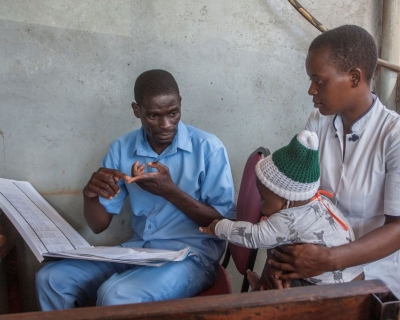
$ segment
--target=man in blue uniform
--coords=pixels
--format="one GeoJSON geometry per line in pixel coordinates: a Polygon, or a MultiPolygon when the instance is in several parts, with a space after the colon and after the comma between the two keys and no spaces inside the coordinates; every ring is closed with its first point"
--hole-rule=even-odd
{"type": "Polygon", "coordinates": [[[37,296],[41,310],[67,309],[81,306],[89,299],[96,300],[98,305],[112,305],[182,298],[196,295],[208,288],[213,283],[220,258],[224,250],[224,242],[199,231],[199,226],[208,226],[214,219],[234,218],[234,190],[231,171],[225,147],[217,137],[181,122],[181,98],[177,83],[171,74],[163,70],[150,70],[141,74],[136,80],[134,90],[136,103],[132,103],[134,115],[141,120],[142,127],[117,139],[111,146],[103,160],[102,167],[94,173],[84,189],[84,216],[93,232],[99,233],[107,229],[114,215],[118,214],[126,200],[131,201],[133,238],[121,245],[125,247],[140,247],[177,250],[187,247],[195,254],[180,262],[171,262],[159,267],[129,265],[116,263],[67,259],[48,264],[39,271],[36,278],[37,296]],[[138,169],[144,171],[142,175],[134,176],[138,169]]]}

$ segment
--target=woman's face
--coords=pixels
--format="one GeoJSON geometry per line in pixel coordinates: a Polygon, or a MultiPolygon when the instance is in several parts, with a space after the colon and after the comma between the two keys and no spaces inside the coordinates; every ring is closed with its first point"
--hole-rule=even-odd
{"type": "Polygon", "coordinates": [[[351,76],[350,72],[342,72],[337,70],[330,61],[329,56],[329,49],[321,48],[309,52],[306,59],[306,70],[311,82],[308,92],[312,97],[315,109],[317,107],[322,115],[329,115],[340,114],[348,110],[351,106],[350,101],[353,101],[350,97],[352,86],[351,76]]]}

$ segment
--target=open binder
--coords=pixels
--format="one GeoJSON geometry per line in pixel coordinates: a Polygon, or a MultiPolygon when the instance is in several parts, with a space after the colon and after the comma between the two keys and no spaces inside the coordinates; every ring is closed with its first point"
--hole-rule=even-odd
{"type": "Polygon", "coordinates": [[[25,181],[19,181],[0,178],[0,208],[7,216],[16,228],[28,245],[40,263],[41,262],[62,258],[93,260],[133,264],[142,265],[159,266],[167,262],[174,261],[181,261],[191,254],[189,248],[185,248],[179,251],[146,248],[110,247],[103,246],[93,247],[59,215],[55,209],[37,192],[29,182],[25,181]]]}

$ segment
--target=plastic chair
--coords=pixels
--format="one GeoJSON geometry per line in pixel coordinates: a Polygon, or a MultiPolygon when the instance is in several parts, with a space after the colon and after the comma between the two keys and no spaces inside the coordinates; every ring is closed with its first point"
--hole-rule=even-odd
{"type": "MultiPolygon", "coordinates": [[[[251,154],[247,160],[243,172],[242,179],[239,190],[236,208],[236,220],[247,221],[257,223],[261,217],[261,200],[256,185],[255,165],[261,158],[270,154],[269,150],[262,147],[260,147],[251,154]]],[[[244,276],[241,291],[244,292],[248,291],[249,285],[246,275],[246,269],[253,269],[257,253],[257,249],[250,249],[229,243],[226,251],[222,265],[219,266],[217,277],[213,285],[209,288],[197,296],[206,296],[232,293],[232,289],[230,280],[226,270],[228,264],[231,256],[238,271],[244,276]]]]}
{"type": "Polygon", "coordinates": [[[229,276],[225,268],[220,265],[219,264],[219,269],[217,275],[217,276],[212,286],[198,295],[196,296],[208,296],[215,295],[228,294],[232,293],[232,288],[229,276]]]}
{"type": "MultiPolygon", "coordinates": [[[[254,224],[259,222],[262,215],[261,210],[261,199],[256,186],[256,179],[255,166],[260,159],[269,155],[270,151],[266,148],[260,147],[250,155],[245,165],[239,190],[236,208],[236,219],[239,221],[247,221],[254,224]]],[[[246,274],[247,269],[253,270],[258,250],[242,247],[229,243],[222,265],[226,269],[231,257],[233,260],[238,271],[243,277],[241,292],[247,292],[249,288],[249,285],[246,274]]]]}

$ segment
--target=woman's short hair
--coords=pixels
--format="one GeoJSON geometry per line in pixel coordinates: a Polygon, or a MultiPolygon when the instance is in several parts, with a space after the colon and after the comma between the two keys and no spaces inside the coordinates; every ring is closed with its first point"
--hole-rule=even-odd
{"type": "Polygon", "coordinates": [[[325,48],[329,49],[330,54],[327,63],[331,63],[338,71],[343,72],[349,71],[353,68],[360,68],[365,74],[366,79],[368,82],[373,78],[378,59],[377,48],[376,44],[372,36],[364,29],[355,25],[344,25],[339,27],[326,31],[315,38],[310,45],[309,51],[313,51],[318,49],[325,48]]]}

